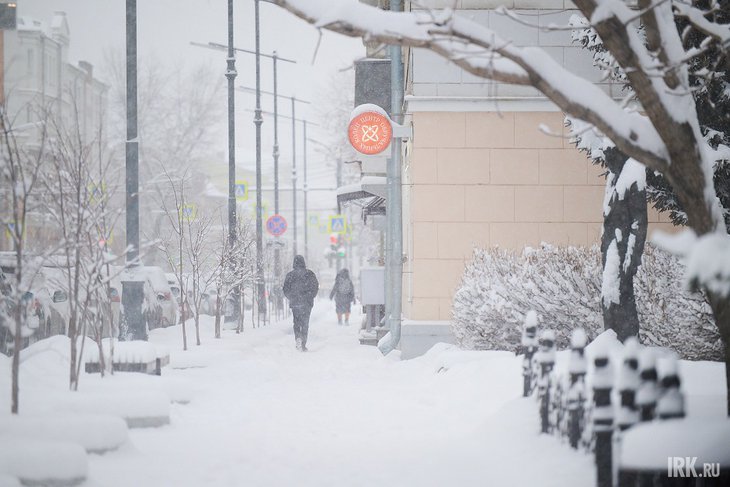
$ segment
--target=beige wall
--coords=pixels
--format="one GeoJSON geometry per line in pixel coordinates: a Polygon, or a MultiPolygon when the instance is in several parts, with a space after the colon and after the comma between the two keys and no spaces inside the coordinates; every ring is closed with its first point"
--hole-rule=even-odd
{"type": "MultiPolygon", "coordinates": [[[[404,270],[404,313],[407,318],[418,320],[450,320],[452,297],[473,248],[494,246],[517,249],[546,242],[558,245],[591,245],[600,239],[604,182],[599,170],[569,143],[563,123],[564,114],[557,112],[417,112],[413,114],[414,135],[404,175],[404,249],[408,257],[404,270]],[[538,129],[540,124],[547,126],[554,135],[545,134],[538,129]]],[[[649,215],[652,229],[657,227],[672,228],[665,219],[652,210],[649,215]]]]}

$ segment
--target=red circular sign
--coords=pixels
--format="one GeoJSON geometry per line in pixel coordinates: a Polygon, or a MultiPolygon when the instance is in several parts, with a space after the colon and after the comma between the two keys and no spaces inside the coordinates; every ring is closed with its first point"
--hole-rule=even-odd
{"type": "Polygon", "coordinates": [[[274,236],[279,236],[283,234],[287,229],[287,223],[284,217],[278,214],[272,216],[267,220],[266,224],[266,228],[269,233],[274,236]]]}
{"type": "Polygon", "coordinates": [[[370,111],[362,113],[353,118],[350,123],[348,129],[348,135],[351,145],[359,152],[368,155],[373,155],[384,151],[390,143],[392,138],[392,130],[390,122],[387,117],[377,112],[370,111]]]}

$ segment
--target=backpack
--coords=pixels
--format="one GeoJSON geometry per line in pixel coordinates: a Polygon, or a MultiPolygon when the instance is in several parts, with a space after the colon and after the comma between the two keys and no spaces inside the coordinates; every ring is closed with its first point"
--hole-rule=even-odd
{"type": "Polygon", "coordinates": [[[354,291],[352,283],[349,279],[340,279],[337,285],[337,293],[341,295],[346,295],[353,294],[354,291]]]}

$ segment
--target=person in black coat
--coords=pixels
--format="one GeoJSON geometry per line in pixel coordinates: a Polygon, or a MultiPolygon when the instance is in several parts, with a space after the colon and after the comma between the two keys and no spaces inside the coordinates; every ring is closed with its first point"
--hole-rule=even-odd
{"type": "Polygon", "coordinates": [[[304,257],[300,255],[296,255],[293,262],[293,270],[286,275],[283,287],[283,294],[288,300],[293,316],[293,326],[297,349],[303,351],[307,350],[306,346],[308,334],[309,320],[314,301],[319,289],[319,283],[314,273],[306,268],[304,257]]]}
{"type": "Polygon", "coordinates": [[[345,318],[345,325],[349,325],[349,318],[351,310],[351,304],[355,302],[355,295],[354,286],[349,276],[349,271],[346,269],[342,269],[337,274],[333,288],[330,294],[330,301],[334,298],[336,307],[336,312],[338,320],[338,325],[342,324],[343,313],[345,318]]]}

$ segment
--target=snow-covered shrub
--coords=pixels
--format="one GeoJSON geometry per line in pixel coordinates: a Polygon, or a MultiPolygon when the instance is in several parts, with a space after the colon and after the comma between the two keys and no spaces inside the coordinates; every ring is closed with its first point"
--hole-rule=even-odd
{"type": "Polygon", "coordinates": [[[640,340],[644,345],[666,347],[677,351],[683,358],[693,360],[723,360],[721,339],[710,308],[703,294],[688,292],[685,277],[686,268],[675,255],[647,244],[634,285],[641,327],[640,340]]]}
{"type": "MultiPolygon", "coordinates": [[[[591,339],[603,330],[600,302],[601,276],[601,255],[598,247],[556,247],[544,245],[537,249],[526,248],[521,254],[498,249],[475,249],[472,262],[467,265],[461,284],[454,297],[453,316],[453,331],[461,347],[472,349],[516,350],[520,342],[521,329],[526,313],[532,308],[539,314],[541,328],[554,328],[558,347],[567,348],[572,330],[578,327],[584,328],[591,339]]],[[[683,358],[720,360],[722,356],[720,338],[712,319],[711,311],[702,295],[688,292],[683,279],[684,266],[673,256],[647,244],[641,266],[635,280],[635,289],[641,327],[640,338],[644,344],[674,348],[683,358]]]]}

